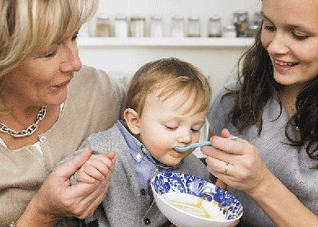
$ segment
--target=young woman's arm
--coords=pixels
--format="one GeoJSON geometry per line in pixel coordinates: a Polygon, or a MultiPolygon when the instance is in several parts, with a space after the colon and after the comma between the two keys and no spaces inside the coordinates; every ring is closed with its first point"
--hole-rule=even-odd
{"type": "Polygon", "coordinates": [[[214,147],[203,147],[202,152],[207,155],[206,162],[210,173],[229,186],[246,192],[249,196],[255,200],[273,222],[279,226],[298,227],[313,227],[318,226],[318,216],[307,208],[266,166],[257,148],[248,142],[242,139],[236,141],[232,141],[227,139],[230,135],[229,130],[222,130],[222,137],[213,136],[211,140],[214,147]]]}

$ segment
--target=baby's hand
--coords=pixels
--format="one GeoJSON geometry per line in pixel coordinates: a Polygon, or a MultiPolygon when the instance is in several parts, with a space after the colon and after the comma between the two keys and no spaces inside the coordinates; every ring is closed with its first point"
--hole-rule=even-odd
{"type": "Polygon", "coordinates": [[[105,179],[105,177],[107,181],[109,180],[113,171],[115,163],[115,155],[112,151],[108,153],[102,154],[93,154],[86,162],[77,172],[76,175],[78,182],[86,183],[91,184],[95,183],[96,180],[101,181],[105,179]]]}

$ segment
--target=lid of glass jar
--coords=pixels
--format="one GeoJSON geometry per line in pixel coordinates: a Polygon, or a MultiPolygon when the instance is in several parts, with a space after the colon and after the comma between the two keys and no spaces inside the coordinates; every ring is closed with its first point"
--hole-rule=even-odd
{"type": "Polygon", "coordinates": [[[194,21],[198,21],[201,19],[197,16],[191,16],[187,18],[189,19],[188,20],[194,21]]]}
{"type": "Polygon", "coordinates": [[[237,11],[233,13],[234,21],[235,22],[239,21],[243,22],[247,22],[249,19],[248,12],[246,11],[237,11]]]}
{"type": "Polygon", "coordinates": [[[151,20],[162,20],[162,17],[160,16],[151,16],[151,20]]]}
{"type": "Polygon", "coordinates": [[[134,21],[145,21],[145,18],[143,17],[131,17],[131,19],[129,20],[134,21]]]}
{"type": "Polygon", "coordinates": [[[97,19],[109,20],[109,16],[105,14],[99,14],[97,17],[97,19]]]}
{"type": "Polygon", "coordinates": [[[232,14],[235,15],[248,15],[248,11],[236,11],[232,14]]]}
{"type": "Polygon", "coordinates": [[[227,30],[235,30],[235,26],[231,24],[229,25],[224,26],[224,29],[227,30]]]}
{"type": "Polygon", "coordinates": [[[209,21],[217,21],[221,20],[221,18],[217,16],[213,16],[209,18],[209,21]]]}
{"type": "Polygon", "coordinates": [[[184,17],[182,16],[173,16],[172,19],[175,20],[184,20],[184,17]]]}
{"type": "Polygon", "coordinates": [[[257,25],[251,25],[250,24],[249,29],[255,30],[259,29],[259,26],[257,25]]]}
{"type": "Polygon", "coordinates": [[[121,15],[117,15],[115,18],[115,20],[127,20],[127,16],[121,15]]]}

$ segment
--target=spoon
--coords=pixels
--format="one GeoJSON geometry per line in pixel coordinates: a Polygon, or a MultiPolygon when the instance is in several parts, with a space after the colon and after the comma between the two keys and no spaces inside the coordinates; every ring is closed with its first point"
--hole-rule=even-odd
{"type": "MultiPolygon", "coordinates": [[[[211,141],[201,141],[203,142],[193,143],[192,143],[186,146],[175,146],[174,149],[179,152],[184,153],[196,148],[204,146],[212,146],[211,141]]],[[[236,140],[239,138],[236,136],[229,136],[231,137],[227,137],[231,140],[236,140]]]]}

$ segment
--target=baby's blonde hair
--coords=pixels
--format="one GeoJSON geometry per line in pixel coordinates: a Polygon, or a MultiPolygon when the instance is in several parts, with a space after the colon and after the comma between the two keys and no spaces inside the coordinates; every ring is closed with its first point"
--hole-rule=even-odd
{"type": "Polygon", "coordinates": [[[191,64],[180,60],[176,58],[166,58],[151,62],[150,62],[141,67],[135,74],[131,81],[127,94],[127,99],[126,108],[133,108],[141,117],[146,100],[147,95],[155,91],[160,91],[158,97],[162,102],[177,94],[182,94],[184,101],[188,100],[193,95],[195,96],[192,105],[189,105],[188,111],[190,111],[194,104],[199,103],[197,106],[196,112],[201,112],[207,109],[209,105],[211,96],[211,89],[207,79],[200,70],[191,64]]]}
{"type": "Polygon", "coordinates": [[[56,43],[74,35],[80,28],[95,12],[98,6],[98,0],[0,0],[0,79],[15,68],[33,51],[56,43]]]}

